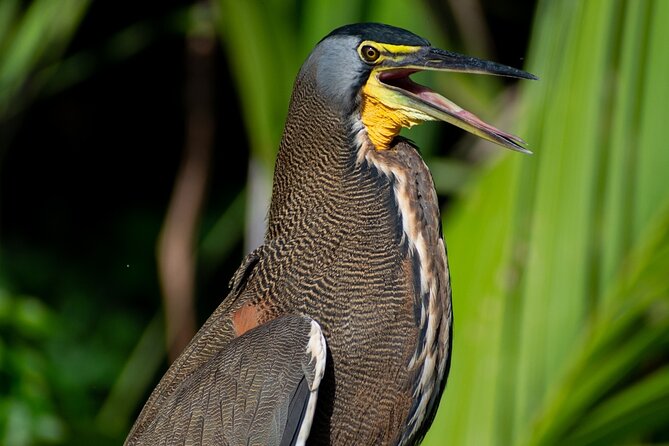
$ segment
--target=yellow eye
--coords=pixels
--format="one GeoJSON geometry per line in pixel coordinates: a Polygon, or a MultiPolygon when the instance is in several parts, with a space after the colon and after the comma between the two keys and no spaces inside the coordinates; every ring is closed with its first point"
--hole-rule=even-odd
{"type": "Polygon", "coordinates": [[[379,50],[374,47],[369,45],[366,45],[361,48],[361,54],[364,60],[368,62],[374,62],[380,57],[380,53],[379,50]]]}

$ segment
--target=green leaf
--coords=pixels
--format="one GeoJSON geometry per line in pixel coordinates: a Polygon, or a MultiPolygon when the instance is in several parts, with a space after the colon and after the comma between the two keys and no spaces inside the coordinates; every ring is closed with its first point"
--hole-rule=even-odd
{"type": "Polygon", "coordinates": [[[623,438],[641,434],[644,430],[662,427],[666,422],[666,414],[669,410],[669,367],[664,367],[638,383],[617,394],[600,404],[574,432],[568,436],[566,442],[572,445],[609,445],[623,438]]]}
{"type": "Polygon", "coordinates": [[[669,57],[667,29],[669,10],[666,2],[544,0],[537,7],[528,68],[542,80],[524,84],[518,117],[521,136],[528,140],[536,155],[531,158],[510,153],[481,175],[473,175],[446,217],[444,227],[452,270],[455,321],[452,372],[435,424],[427,439],[433,444],[584,444],[628,438],[652,438],[653,430],[669,423],[663,375],[649,378],[647,367],[666,367],[669,347],[669,283],[669,204],[669,193],[663,173],[669,165],[668,153],[662,146],[666,105],[669,101],[669,57]],[[635,407],[647,417],[629,416],[624,424],[615,422],[624,414],[632,415],[635,407]]]}
{"type": "MultiPolygon", "coordinates": [[[[66,0],[55,2],[48,0],[33,0],[22,15],[16,15],[16,8],[11,1],[0,8],[0,23],[14,21],[15,26],[9,26],[1,32],[5,34],[3,44],[0,44],[0,101],[0,120],[4,119],[15,105],[14,101],[26,100],[18,97],[18,93],[30,75],[42,64],[53,60],[65,49],[89,4],[89,0],[66,0]]],[[[32,95],[40,85],[33,86],[28,90],[32,95]]]]}

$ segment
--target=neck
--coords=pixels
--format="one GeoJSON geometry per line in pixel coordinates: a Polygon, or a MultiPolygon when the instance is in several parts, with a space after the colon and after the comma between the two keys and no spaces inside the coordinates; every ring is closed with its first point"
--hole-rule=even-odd
{"type": "Polygon", "coordinates": [[[348,243],[358,243],[358,252],[369,254],[379,249],[387,253],[392,244],[405,256],[402,261],[413,290],[411,294],[417,341],[408,363],[408,369],[412,382],[412,405],[405,422],[407,429],[399,444],[405,444],[422,435],[421,426],[434,415],[448,365],[451,317],[450,290],[444,245],[441,235],[438,203],[430,173],[415,149],[400,138],[395,138],[387,150],[377,150],[368,133],[360,115],[352,120],[344,113],[334,108],[316,92],[308,77],[301,76],[296,83],[286,125],[277,160],[267,238],[290,237],[306,227],[305,233],[314,234],[323,250],[333,248],[348,229],[362,236],[348,239],[348,243]],[[325,231],[317,231],[325,221],[331,224],[325,231]],[[323,240],[333,236],[336,240],[323,240]]]}
{"type": "Polygon", "coordinates": [[[280,234],[287,234],[294,225],[295,214],[307,218],[315,210],[322,209],[339,189],[344,177],[355,161],[355,154],[351,152],[352,137],[349,124],[341,111],[334,108],[318,95],[307,73],[297,78],[280,147],[276,162],[271,205],[270,209],[267,238],[271,239],[280,234]]]}

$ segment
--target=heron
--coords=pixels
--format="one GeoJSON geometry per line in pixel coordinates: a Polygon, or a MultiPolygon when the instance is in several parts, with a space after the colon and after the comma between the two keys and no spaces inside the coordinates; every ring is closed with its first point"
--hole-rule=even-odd
{"type": "Polygon", "coordinates": [[[434,418],[450,369],[453,323],[450,277],[437,196],[431,174],[414,144],[400,135],[400,130],[428,121],[444,121],[494,143],[519,152],[529,152],[524,141],[485,122],[438,93],[411,80],[411,74],[428,70],[486,74],[536,80],[533,75],[515,68],[433,47],[427,40],[403,29],[376,22],[341,26],[319,41],[297,74],[276,162],[265,243],[248,255],[232,277],[228,295],[165,374],[146,403],[127,438],[126,445],[226,444],[289,445],[414,445],[421,441],[434,418]]]}

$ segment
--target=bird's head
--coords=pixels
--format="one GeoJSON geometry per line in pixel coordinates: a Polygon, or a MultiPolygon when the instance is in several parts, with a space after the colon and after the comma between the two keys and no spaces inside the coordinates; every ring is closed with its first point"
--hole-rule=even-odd
{"type": "Polygon", "coordinates": [[[409,127],[425,121],[436,120],[448,122],[480,137],[513,150],[529,153],[522,139],[491,126],[446,98],[431,90],[412,81],[409,75],[424,70],[478,73],[528,79],[537,79],[533,75],[518,69],[432,47],[428,41],[408,31],[387,25],[371,23],[344,26],[333,31],[318,44],[303,67],[302,72],[309,71],[314,77],[319,94],[324,95],[330,104],[339,109],[345,114],[358,113],[371,141],[378,150],[386,149],[402,127],[409,127]]]}

